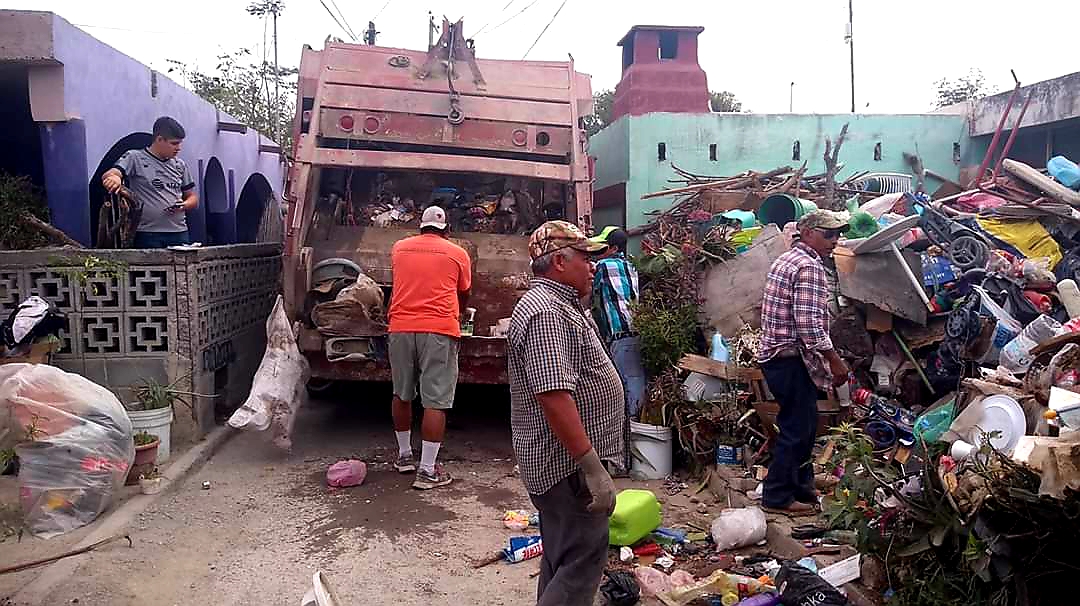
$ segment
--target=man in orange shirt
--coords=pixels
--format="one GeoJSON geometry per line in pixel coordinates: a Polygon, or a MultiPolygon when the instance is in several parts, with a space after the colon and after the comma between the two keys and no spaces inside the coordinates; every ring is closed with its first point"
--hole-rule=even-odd
{"type": "Polygon", "coordinates": [[[401,473],[417,472],[413,488],[426,490],[449,484],[453,479],[435,462],[445,434],[446,412],[453,404],[458,374],[458,351],[460,336],[460,318],[471,287],[471,260],[464,249],[449,241],[445,210],[431,205],[422,215],[419,235],[403,239],[394,244],[391,254],[393,288],[389,311],[389,352],[394,394],[391,412],[400,453],[394,467],[401,473]],[[424,414],[422,424],[422,450],[419,470],[415,464],[411,445],[412,403],[416,396],[418,383],[424,414]]]}

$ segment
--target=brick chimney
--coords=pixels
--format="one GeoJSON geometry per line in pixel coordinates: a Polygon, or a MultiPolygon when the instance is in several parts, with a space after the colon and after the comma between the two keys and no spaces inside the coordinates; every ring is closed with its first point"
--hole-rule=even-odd
{"type": "Polygon", "coordinates": [[[709,113],[709,94],[706,75],[698,62],[698,37],[704,27],[636,25],[617,44],[622,47],[622,78],[615,90],[612,121],[623,115],[641,115],[653,112],[709,113]]]}

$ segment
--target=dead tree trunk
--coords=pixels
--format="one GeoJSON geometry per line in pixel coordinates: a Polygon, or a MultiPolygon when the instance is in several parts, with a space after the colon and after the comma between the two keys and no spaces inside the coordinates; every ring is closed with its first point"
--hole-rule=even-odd
{"type": "Polygon", "coordinates": [[[836,183],[835,179],[838,168],[838,156],[842,145],[846,137],[849,124],[845,122],[833,147],[830,137],[826,137],[825,144],[824,160],[826,168],[825,176],[824,195],[822,202],[823,207],[830,210],[841,210],[843,205],[836,193],[836,183]]]}

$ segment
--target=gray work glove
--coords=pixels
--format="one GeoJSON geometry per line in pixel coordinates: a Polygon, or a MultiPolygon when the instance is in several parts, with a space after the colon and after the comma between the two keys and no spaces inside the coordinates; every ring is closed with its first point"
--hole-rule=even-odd
{"type": "Polygon", "coordinates": [[[594,449],[590,448],[577,462],[580,466],[584,474],[584,479],[588,490],[593,498],[586,508],[590,513],[606,512],[609,517],[615,510],[615,486],[612,479],[594,449]]]}

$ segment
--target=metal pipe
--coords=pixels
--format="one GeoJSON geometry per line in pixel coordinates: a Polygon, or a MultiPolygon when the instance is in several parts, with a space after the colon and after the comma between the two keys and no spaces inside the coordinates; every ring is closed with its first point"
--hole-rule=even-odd
{"type": "Polygon", "coordinates": [[[993,137],[972,184],[980,183],[983,179],[986,171],[995,152],[1003,129],[1008,116],[1011,111],[1020,88],[1020,82],[1016,77],[1015,72],[1012,72],[1015,82],[1015,86],[1008,100],[1007,105],[999,121],[993,137]]]}
{"type": "Polygon", "coordinates": [[[932,310],[932,306],[930,300],[926,294],[921,281],[916,277],[894,241],[890,243],[889,247],[895,257],[900,264],[910,282],[928,310],[932,310]]]}
{"type": "Polygon", "coordinates": [[[1016,122],[1011,130],[1010,135],[993,170],[992,180],[996,180],[1003,162],[1010,150],[1021,127],[1022,122],[1032,98],[1032,92],[1029,92],[1022,107],[1016,122]]]}

